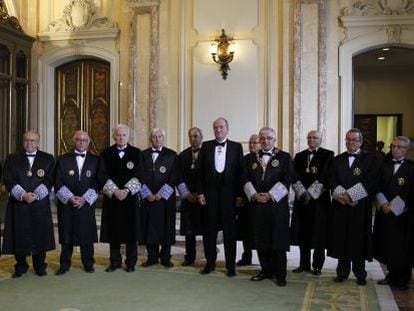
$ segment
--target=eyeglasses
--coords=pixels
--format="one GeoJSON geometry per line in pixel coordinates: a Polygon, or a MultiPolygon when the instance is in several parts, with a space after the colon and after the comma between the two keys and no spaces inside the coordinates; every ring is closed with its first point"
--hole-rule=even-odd
{"type": "Polygon", "coordinates": [[[78,142],[87,142],[90,140],[86,139],[81,139],[75,138],[75,141],[78,142]]]}
{"type": "Polygon", "coordinates": [[[38,142],[38,140],[34,139],[24,139],[24,142],[35,143],[33,142],[38,142]]]}
{"type": "Polygon", "coordinates": [[[358,139],[348,139],[348,138],[344,140],[347,142],[351,142],[352,143],[359,142],[362,140],[358,139]]]}
{"type": "Polygon", "coordinates": [[[407,149],[408,147],[409,146],[397,145],[392,145],[392,148],[401,149],[407,149]]]}

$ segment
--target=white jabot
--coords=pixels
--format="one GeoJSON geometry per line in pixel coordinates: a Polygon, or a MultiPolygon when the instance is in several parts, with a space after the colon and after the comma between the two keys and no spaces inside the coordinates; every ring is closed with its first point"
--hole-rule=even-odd
{"type": "Polygon", "coordinates": [[[122,159],[125,154],[125,152],[126,146],[125,146],[122,148],[121,149],[118,145],[117,149],[118,153],[120,159],[122,159]]]}
{"type": "Polygon", "coordinates": [[[404,162],[405,158],[402,158],[398,160],[394,159],[393,160],[394,166],[394,170],[393,174],[395,174],[398,170],[402,164],[404,162]]]}
{"type": "MultiPolygon", "coordinates": [[[[354,162],[356,157],[352,156],[348,156],[349,167],[350,167],[353,165],[353,161],[354,162]]],[[[354,153],[352,153],[353,155],[358,156],[360,152],[360,149],[359,149],[354,153]]],[[[350,154],[349,152],[348,154],[350,154]]]]}

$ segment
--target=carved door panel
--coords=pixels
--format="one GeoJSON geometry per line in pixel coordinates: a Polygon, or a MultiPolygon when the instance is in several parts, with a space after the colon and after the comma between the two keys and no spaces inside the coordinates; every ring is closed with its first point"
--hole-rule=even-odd
{"type": "Polygon", "coordinates": [[[107,62],[95,60],[80,60],[68,63],[62,65],[56,69],[56,104],[57,118],[56,116],[57,127],[56,154],[60,155],[72,150],[73,146],[72,138],[75,131],[80,129],[86,131],[91,136],[90,151],[95,154],[98,154],[109,145],[110,139],[109,129],[110,113],[110,96],[109,92],[110,70],[110,66],[107,62]]]}

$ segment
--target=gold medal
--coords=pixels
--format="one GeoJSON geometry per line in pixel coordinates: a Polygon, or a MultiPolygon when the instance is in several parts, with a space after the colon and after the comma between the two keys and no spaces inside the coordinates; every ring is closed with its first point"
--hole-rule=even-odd
{"type": "Polygon", "coordinates": [[[318,170],[319,169],[315,166],[312,166],[311,169],[310,169],[313,174],[317,174],[318,170]]]}
{"type": "Polygon", "coordinates": [[[159,169],[160,173],[164,174],[167,170],[165,166],[161,166],[159,169]]]}
{"type": "Polygon", "coordinates": [[[27,173],[27,176],[30,177],[32,176],[32,171],[29,170],[27,173]]]}
{"type": "Polygon", "coordinates": [[[354,168],[353,172],[354,176],[358,176],[361,175],[362,172],[360,168],[356,167],[357,168],[354,168]]]}
{"type": "Polygon", "coordinates": [[[69,170],[68,174],[71,176],[74,176],[75,173],[74,170],[69,170]]]}
{"type": "Polygon", "coordinates": [[[134,167],[134,163],[132,161],[128,161],[130,162],[127,162],[126,167],[129,169],[133,169],[134,167]]]}
{"type": "Polygon", "coordinates": [[[256,170],[258,166],[256,162],[252,164],[252,169],[255,170],[256,170]]]}
{"type": "Polygon", "coordinates": [[[401,177],[397,179],[398,183],[399,186],[403,186],[405,183],[405,179],[402,177],[401,177]]]}
{"type": "Polygon", "coordinates": [[[46,172],[42,169],[39,169],[37,172],[37,176],[40,177],[44,177],[45,173],[46,172]]]}
{"type": "Polygon", "coordinates": [[[280,163],[277,159],[273,159],[271,163],[272,167],[279,167],[280,163]]]}
{"type": "Polygon", "coordinates": [[[86,177],[91,177],[92,175],[92,174],[91,170],[87,170],[86,173],[86,177]]]}

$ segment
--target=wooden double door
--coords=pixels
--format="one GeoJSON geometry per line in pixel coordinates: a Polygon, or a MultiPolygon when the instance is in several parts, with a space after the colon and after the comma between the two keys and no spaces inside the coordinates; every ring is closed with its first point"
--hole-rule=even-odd
{"type": "Polygon", "coordinates": [[[110,64],[104,61],[92,59],[83,59],[63,64],[56,69],[56,152],[57,156],[68,152],[73,149],[73,135],[75,131],[82,130],[87,131],[91,139],[89,149],[93,154],[98,154],[104,149],[109,146],[110,138],[110,64]]]}

